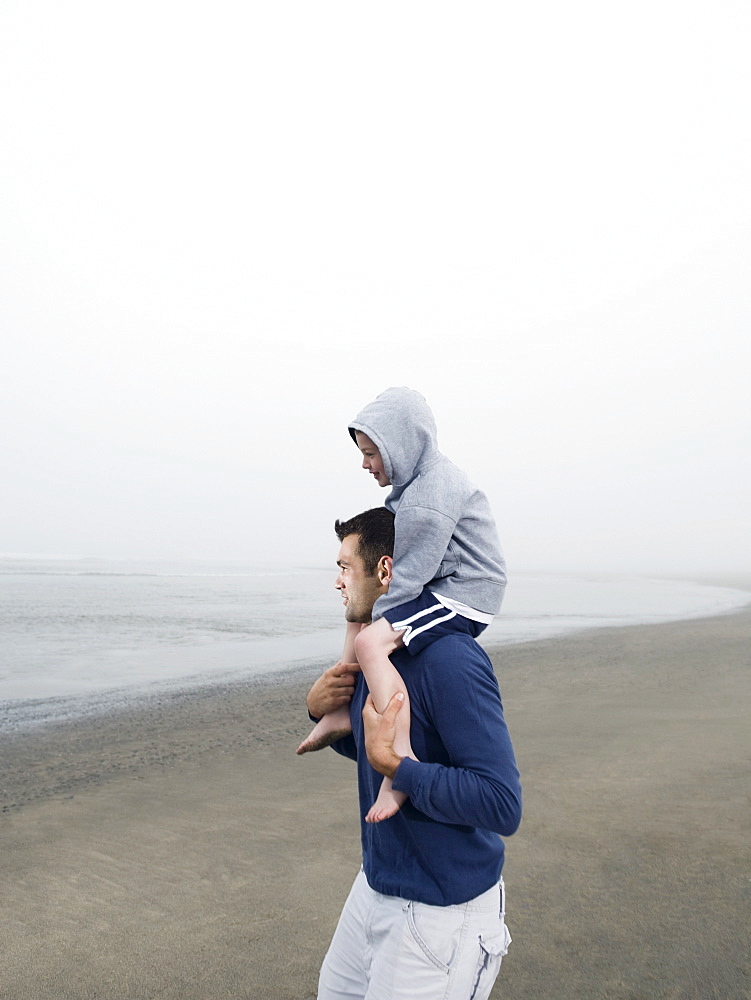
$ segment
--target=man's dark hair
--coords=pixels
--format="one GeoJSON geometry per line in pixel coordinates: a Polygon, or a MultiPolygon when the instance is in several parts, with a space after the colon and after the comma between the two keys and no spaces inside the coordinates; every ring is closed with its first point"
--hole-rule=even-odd
{"type": "Polygon", "coordinates": [[[345,521],[335,520],[335,531],[340,541],[350,535],[357,535],[359,539],[357,554],[362,559],[366,572],[371,575],[375,573],[379,561],[384,555],[393,556],[394,544],[394,515],[385,506],[368,510],[345,521]]]}

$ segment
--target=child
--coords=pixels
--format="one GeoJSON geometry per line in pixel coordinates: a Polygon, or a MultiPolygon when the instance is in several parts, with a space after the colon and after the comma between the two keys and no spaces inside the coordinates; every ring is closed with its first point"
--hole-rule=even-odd
{"type": "MultiPolygon", "coordinates": [[[[477,638],[500,608],[506,581],[505,566],[488,500],[438,449],[436,423],[425,399],[413,389],[390,387],[362,410],[348,428],[363,456],[362,467],[373,475],[380,487],[392,486],[385,506],[395,514],[394,577],[387,593],[378,598],[373,608],[372,623],[353,633],[349,625],[342,662],[352,662],[355,653],[378,712],[382,713],[396,691],[402,691],[405,702],[397,717],[397,730],[394,748],[399,755],[415,758],[409,742],[408,696],[403,680],[387,657],[402,644],[414,655],[441,635],[460,632],[477,638]]],[[[324,716],[297,750],[299,754],[324,747],[351,730],[348,705],[324,716]]],[[[396,813],[407,797],[391,787],[391,779],[384,778],[378,797],[365,819],[376,823],[396,813]]]]}

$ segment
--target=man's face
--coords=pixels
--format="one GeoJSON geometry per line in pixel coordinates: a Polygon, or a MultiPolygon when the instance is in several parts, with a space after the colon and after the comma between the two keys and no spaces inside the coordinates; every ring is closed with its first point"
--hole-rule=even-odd
{"type": "Polygon", "coordinates": [[[380,487],[390,486],[391,482],[384,468],[383,460],[379,450],[370,438],[361,431],[355,431],[356,442],[363,456],[362,468],[366,470],[373,475],[380,487]]]}
{"type": "Polygon", "coordinates": [[[372,574],[368,574],[358,553],[359,535],[346,535],[342,542],[337,561],[339,571],[334,585],[341,593],[345,607],[345,620],[349,622],[370,623],[373,604],[377,598],[389,588],[381,582],[377,571],[372,574]]]}

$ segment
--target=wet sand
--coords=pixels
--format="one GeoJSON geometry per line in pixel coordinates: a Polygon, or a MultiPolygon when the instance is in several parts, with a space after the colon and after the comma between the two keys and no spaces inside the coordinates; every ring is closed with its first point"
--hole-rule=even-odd
{"type": "MultiPolygon", "coordinates": [[[[354,768],[329,750],[298,759],[293,751],[308,728],[303,702],[311,676],[262,684],[237,685],[156,700],[131,710],[3,737],[0,832],[0,997],[4,1000],[220,1000],[313,1000],[320,963],[360,858],[354,768]]],[[[525,812],[521,829],[507,844],[508,921],[514,940],[493,993],[495,1000],[741,1000],[750,996],[751,844],[749,761],[751,753],[751,610],[725,616],[652,626],[602,630],[495,650],[494,659],[524,784],[525,812]]]]}

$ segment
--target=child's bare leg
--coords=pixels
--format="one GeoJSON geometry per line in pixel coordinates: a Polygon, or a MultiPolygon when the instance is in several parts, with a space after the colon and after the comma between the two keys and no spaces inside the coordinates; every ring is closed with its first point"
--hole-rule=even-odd
{"type": "MultiPolygon", "coordinates": [[[[345,704],[340,707],[329,710],[319,721],[308,736],[298,747],[296,753],[300,755],[321,749],[351,733],[351,724],[349,704],[345,704]]],[[[356,664],[355,639],[362,627],[360,623],[347,622],[344,647],[340,664],[356,664]]]]}
{"type": "MultiPolygon", "coordinates": [[[[393,630],[387,619],[381,619],[361,631],[355,641],[356,654],[378,713],[383,712],[394,693],[401,691],[404,696],[403,706],[397,715],[394,749],[402,757],[407,756],[417,759],[411,748],[410,735],[409,697],[403,679],[388,658],[390,653],[403,645],[402,634],[393,630]]],[[[391,779],[384,777],[377,799],[365,817],[367,822],[379,822],[396,813],[406,800],[406,795],[393,789],[391,779]]]]}

